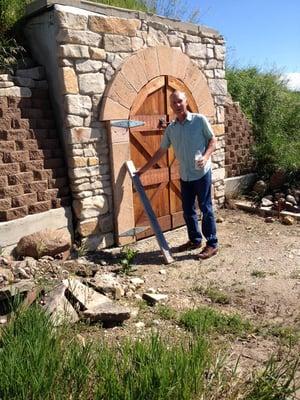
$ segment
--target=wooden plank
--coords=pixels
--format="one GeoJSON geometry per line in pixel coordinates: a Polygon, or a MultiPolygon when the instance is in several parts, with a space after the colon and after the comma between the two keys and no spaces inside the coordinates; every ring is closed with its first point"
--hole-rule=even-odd
{"type": "Polygon", "coordinates": [[[131,115],[135,115],[143,104],[148,96],[159,89],[165,85],[165,78],[164,76],[160,76],[158,77],[157,77],[152,80],[140,90],[137,97],[132,106],[131,111],[131,115]]]}
{"type": "Polygon", "coordinates": [[[136,170],[134,165],[131,160],[126,162],[127,169],[132,180],[135,188],[139,195],[144,207],[146,213],[149,219],[152,228],[155,234],[158,243],[165,261],[168,264],[174,261],[169,248],[168,244],[165,239],[152,208],[148,198],[147,197],[138,175],[136,175],[136,170]]]}

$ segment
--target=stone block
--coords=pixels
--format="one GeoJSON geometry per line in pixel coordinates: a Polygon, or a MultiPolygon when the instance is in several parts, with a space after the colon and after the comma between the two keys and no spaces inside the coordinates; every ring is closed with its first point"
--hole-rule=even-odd
{"type": "Polygon", "coordinates": [[[88,73],[86,74],[81,74],[78,76],[80,93],[84,94],[99,94],[103,93],[105,86],[104,75],[101,73],[88,73]]]}
{"type": "Polygon", "coordinates": [[[62,88],[63,94],[77,94],[79,91],[77,79],[74,69],[69,67],[66,67],[61,69],[62,75],[62,88]]]}
{"type": "Polygon", "coordinates": [[[42,201],[44,202],[39,202],[35,204],[29,206],[28,208],[28,212],[29,214],[33,214],[38,213],[45,212],[51,209],[51,202],[49,201],[42,201]]]}
{"type": "Polygon", "coordinates": [[[135,36],[138,30],[141,26],[141,21],[137,19],[128,19],[112,17],[101,16],[97,16],[91,15],[93,16],[89,16],[89,20],[88,25],[89,29],[94,32],[101,33],[118,35],[131,36],[135,36]]]}
{"type": "Polygon", "coordinates": [[[103,102],[102,112],[100,116],[100,120],[104,121],[114,119],[128,119],[129,117],[129,109],[123,106],[117,102],[108,97],[104,97],[103,102]]]}
{"type": "Polygon", "coordinates": [[[87,117],[90,113],[92,106],[92,102],[89,96],[75,95],[70,94],[65,96],[64,105],[65,111],[70,114],[72,114],[83,117],[87,117]]]}
{"type": "Polygon", "coordinates": [[[25,69],[18,69],[15,74],[17,77],[28,78],[36,80],[41,80],[45,79],[45,72],[44,67],[40,66],[37,67],[25,69]]]}
{"type": "Polygon", "coordinates": [[[88,17],[87,15],[77,14],[69,12],[61,11],[56,10],[55,15],[56,13],[56,19],[59,27],[62,28],[68,28],[73,29],[75,26],[77,30],[85,30],[87,27],[88,17]]]}
{"type": "Polygon", "coordinates": [[[73,59],[80,58],[89,58],[89,53],[88,46],[78,45],[72,45],[68,44],[70,45],[60,45],[58,49],[58,56],[62,58],[75,58],[73,59]]]}
{"type": "Polygon", "coordinates": [[[67,291],[71,294],[73,298],[78,301],[82,309],[85,310],[96,307],[100,306],[107,303],[112,303],[112,300],[83,284],[77,279],[73,278],[70,278],[63,281],[63,284],[67,287],[67,291]]]}
{"type": "Polygon", "coordinates": [[[89,50],[90,54],[90,58],[93,60],[105,60],[106,58],[106,51],[103,49],[102,49],[95,47],[90,47],[89,50]]]}
{"type": "Polygon", "coordinates": [[[66,118],[65,122],[65,126],[68,127],[72,128],[73,127],[79,127],[83,125],[83,118],[79,116],[75,115],[68,115],[66,118]]]}
{"type": "Polygon", "coordinates": [[[126,52],[131,51],[131,42],[130,37],[126,36],[116,35],[105,34],[103,41],[103,47],[105,51],[114,52],[126,52]]]}
{"type": "Polygon", "coordinates": [[[83,45],[93,46],[98,47],[102,38],[100,35],[92,32],[86,31],[80,31],[69,29],[61,29],[58,34],[56,38],[57,42],[60,43],[76,44],[83,45]]]}
{"type": "Polygon", "coordinates": [[[227,81],[224,79],[209,79],[209,86],[211,90],[212,94],[217,95],[222,95],[226,96],[227,94],[227,81]]]}
{"type": "Polygon", "coordinates": [[[101,322],[105,324],[112,324],[121,323],[125,320],[129,319],[131,315],[131,312],[129,308],[116,304],[106,303],[101,305],[93,307],[88,309],[83,312],[84,317],[89,319],[92,322],[101,322]]]}
{"type": "Polygon", "coordinates": [[[207,48],[205,44],[197,43],[187,43],[186,46],[186,53],[189,57],[194,58],[206,59],[207,55],[207,48]]]}
{"type": "Polygon", "coordinates": [[[103,195],[99,195],[97,196],[89,197],[79,200],[74,200],[73,205],[74,211],[79,220],[95,218],[108,212],[108,201],[107,196],[103,195]]]}
{"type": "Polygon", "coordinates": [[[32,91],[28,88],[22,87],[18,87],[14,86],[9,88],[0,89],[0,96],[13,97],[28,97],[28,98],[32,96],[32,91]]]}
{"type": "Polygon", "coordinates": [[[77,60],[75,63],[76,70],[79,74],[80,73],[99,72],[102,67],[103,63],[101,61],[95,60],[77,60]]]}
{"type": "Polygon", "coordinates": [[[76,127],[75,127],[70,130],[68,141],[68,142],[73,144],[78,143],[90,142],[99,141],[103,139],[103,137],[101,134],[101,130],[97,128],[76,127]]]}
{"type": "Polygon", "coordinates": [[[98,218],[95,218],[93,219],[79,222],[77,229],[80,235],[84,237],[95,234],[98,232],[98,218]]]}

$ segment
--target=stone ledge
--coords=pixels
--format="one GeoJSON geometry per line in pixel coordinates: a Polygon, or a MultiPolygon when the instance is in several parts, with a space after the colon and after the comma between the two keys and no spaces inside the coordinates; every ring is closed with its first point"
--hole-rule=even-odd
{"type": "Polygon", "coordinates": [[[236,207],[244,211],[245,211],[257,214],[263,217],[270,216],[277,216],[281,217],[288,216],[292,216],[295,220],[300,221],[300,213],[294,213],[286,211],[282,211],[279,213],[275,210],[273,210],[268,207],[256,207],[252,202],[248,201],[236,201],[234,203],[236,207]]]}
{"type": "Polygon", "coordinates": [[[50,229],[61,229],[67,227],[72,235],[73,228],[72,227],[72,212],[70,207],[54,209],[45,212],[27,216],[16,220],[0,223],[0,246],[3,248],[16,245],[21,237],[25,236],[44,229],[46,227],[50,229]]]}

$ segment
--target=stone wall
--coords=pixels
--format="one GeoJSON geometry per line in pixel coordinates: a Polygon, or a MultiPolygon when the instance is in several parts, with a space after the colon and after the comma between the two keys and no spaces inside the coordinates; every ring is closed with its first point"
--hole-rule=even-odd
{"type": "Polygon", "coordinates": [[[226,177],[235,177],[253,172],[254,168],[254,160],[251,154],[251,148],[254,142],[253,133],[251,125],[242,111],[238,103],[234,103],[228,102],[225,106],[225,163],[226,177]]]}
{"type": "MultiPolygon", "coordinates": [[[[224,105],[227,93],[224,66],[224,41],[217,31],[209,28],[181,22],[140,12],[124,10],[81,1],[76,2],[77,8],[71,6],[76,3],[65,0],[62,6],[56,4],[45,11],[34,9],[30,10],[40,14],[29,19],[25,31],[35,57],[46,68],[61,136],[65,145],[68,162],[68,169],[73,199],[73,206],[77,219],[76,231],[86,238],[90,250],[114,244],[114,213],[110,166],[110,155],[107,124],[99,116],[104,103],[112,109],[124,112],[121,99],[138,92],[139,88],[131,86],[122,93],[115,93],[109,98],[109,86],[128,58],[139,53],[142,49],[167,47],[186,55],[203,74],[213,97],[215,109],[214,114],[210,119],[218,138],[218,148],[213,157],[215,204],[220,207],[224,201],[225,156],[224,151],[224,105]]],[[[159,62],[159,73],[166,75],[168,71],[169,60],[159,62]]],[[[193,93],[193,75],[190,70],[190,88],[193,93]]],[[[183,66],[177,64],[174,56],[175,69],[180,71],[183,66]]],[[[145,64],[136,73],[138,80],[145,64]]],[[[146,67],[151,69],[151,59],[146,67]]],[[[197,92],[202,91],[199,85],[197,92]]]]}
{"type": "Polygon", "coordinates": [[[40,66],[29,70],[18,70],[16,76],[0,75],[0,231],[2,222],[9,221],[25,217],[31,214],[41,213],[70,204],[69,187],[63,151],[56,129],[48,94],[47,83],[44,79],[44,70],[40,66]]]}

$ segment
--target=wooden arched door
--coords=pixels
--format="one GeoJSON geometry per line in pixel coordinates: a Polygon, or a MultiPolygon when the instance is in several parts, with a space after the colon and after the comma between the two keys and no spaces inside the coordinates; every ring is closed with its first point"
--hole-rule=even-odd
{"type": "MultiPolygon", "coordinates": [[[[144,126],[130,129],[130,148],[131,158],[137,169],[144,165],[147,161],[156,151],[159,147],[166,124],[174,119],[174,115],[170,105],[169,95],[175,90],[181,90],[185,92],[187,96],[189,108],[190,112],[198,112],[198,109],[191,93],[181,81],[171,76],[159,76],[150,81],[142,88],[132,106],[130,113],[130,119],[135,120],[140,120],[145,122],[144,126]]],[[[167,153],[153,168],[142,175],[141,180],[160,225],[162,230],[165,231],[183,225],[184,221],[181,205],[179,173],[179,166],[177,161],[174,156],[173,150],[171,147],[167,153]]],[[[149,226],[149,222],[137,193],[134,190],[133,195],[135,226],[149,226]]],[[[138,240],[153,234],[152,229],[150,228],[145,231],[136,235],[138,240]]]]}

